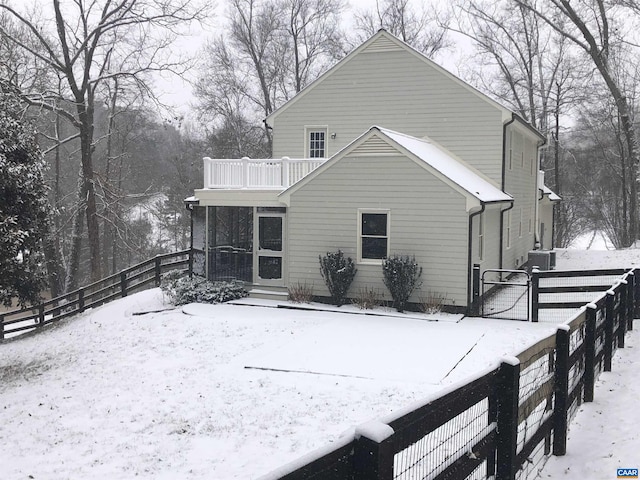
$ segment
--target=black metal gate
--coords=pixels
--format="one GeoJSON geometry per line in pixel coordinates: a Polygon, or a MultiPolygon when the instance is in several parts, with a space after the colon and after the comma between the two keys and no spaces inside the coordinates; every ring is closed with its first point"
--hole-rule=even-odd
{"type": "Polygon", "coordinates": [[[530,321],[530,300],[531,280],[528,272],[521,270],[489,269],[482,273],[481,316],[486,317],[530,321]]]}

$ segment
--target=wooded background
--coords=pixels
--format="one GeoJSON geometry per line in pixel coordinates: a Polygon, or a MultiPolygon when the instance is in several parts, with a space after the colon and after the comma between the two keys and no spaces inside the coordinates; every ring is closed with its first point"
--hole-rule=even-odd
{"type": "Polygon", "coordinates": [[[386,29],[525,118],[548,138],[541,160],[547,185],[564,199],[557,207],[555,246],[564,247],[585,230],[603,230],[616,248],[631,246],[638,238],[638,157],[636,112],[637,102],[640,4],[633,0],[457,0],[450,4],[424,4],[407,0],[379,0],[357,8],[339,0],[225,0],[217,9],[200,0],[53,0],[34,2],[0,1],[0,85],[3,95],[17,95],[23,110],[21,120],[32,127],[45,162],[42,169],[48,189],[49,225],[41,242],[50,290],[55,296],[154,255],[189,247],[189,217],[182,200],[202,185],[202,157],[270,157],[271,137],[262,120],[376,31],[386,29]],[[171,114],[171,106],[163,104],[156,84],[159,74],[194,79],[192,114],[171,114]],[[190,57],[175,44],[194,30],[207,32],[201,48],[190,57]]]}

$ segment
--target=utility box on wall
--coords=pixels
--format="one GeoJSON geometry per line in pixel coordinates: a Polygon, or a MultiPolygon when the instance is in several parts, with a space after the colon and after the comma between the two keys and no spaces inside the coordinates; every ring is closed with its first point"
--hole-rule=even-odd
{"type": "Polygon", "coordinates": [[[553,253],[549,251],[537,250],[529,251],[528,256],[528,265],[530,270],[534,267],[538,267],[538,269],[542,271],[551,269],[551,253],[553,253]]]}

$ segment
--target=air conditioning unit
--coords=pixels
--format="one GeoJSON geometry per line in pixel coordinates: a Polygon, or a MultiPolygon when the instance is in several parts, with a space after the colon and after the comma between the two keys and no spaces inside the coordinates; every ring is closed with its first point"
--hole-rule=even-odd
{"type": "Polygon", "coordinates": [[[551,251],[535,250],[533,251],[529,251],[528,258],[528,262],[529,270],[535,267],[542,271],[551,269],[551,251]]]}

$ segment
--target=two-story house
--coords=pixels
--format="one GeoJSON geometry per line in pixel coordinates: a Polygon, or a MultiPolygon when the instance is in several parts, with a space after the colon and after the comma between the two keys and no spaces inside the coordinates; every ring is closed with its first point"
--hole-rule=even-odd
{"type": "Polygon", "coordinates": [[[418,301],[430,292],[446,297],[449,306],[465,310],[471,303],[472,265],[485,269],[522,267],[539,240],[538,198],[549,198],[538,183],[538,151],[545,139],[524,120],[382,29],[265,120],[273,132],[274,159],[205,160],[205,184],[188,201],[193,209],[193,247],[198,252],[196,269],[213,279],[238,278],[257,286],[285,288],[297,284],[313,285],[316,296],[329,296],[320,274],[318,256],[339,249],[356,261],[358,270],[351,292],[373,288],[384,294],[381,265],[383,258],[396,253],[414,256],[423,269],[423,284],[410,300],[418,301]]]}

